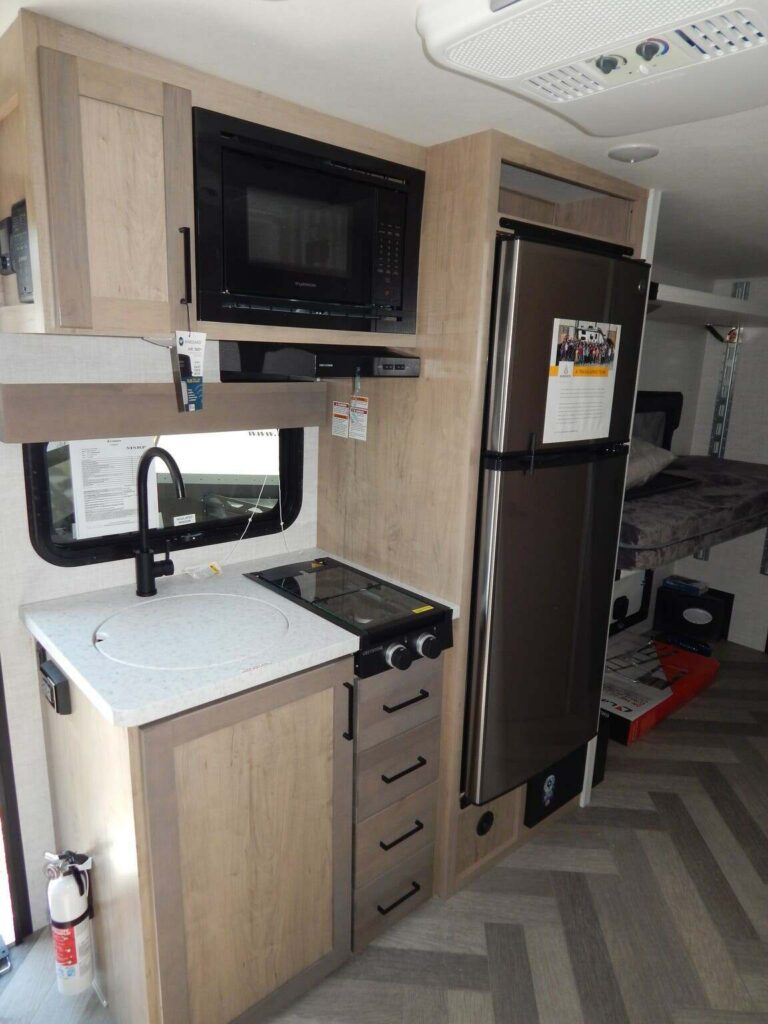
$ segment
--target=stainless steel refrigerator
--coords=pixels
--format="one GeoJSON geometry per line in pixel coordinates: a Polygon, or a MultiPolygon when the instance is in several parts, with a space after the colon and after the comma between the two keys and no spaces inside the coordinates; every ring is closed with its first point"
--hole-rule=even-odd
{"type": "Polygon", "coordinates": [[[510,225],[510,232],[497,241],[493,321],[480,478],[463,778],[465,799],[479,805],[516,787],[588,741],[596,732],[638,363],[647,296],[649,267],[615,246],[586,243],[566,234],[510,225]]]}

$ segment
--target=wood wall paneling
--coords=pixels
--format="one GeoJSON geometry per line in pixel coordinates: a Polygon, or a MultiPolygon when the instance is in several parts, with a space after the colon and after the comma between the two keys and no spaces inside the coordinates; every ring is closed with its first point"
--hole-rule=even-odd
{"type": "Polygon", "coordinates": [[[558,204],[554,222],[557,226],[573,232],[596,236],[626,244],[633,244],[630,235],[631,212],[633,203],[623,198],[608,195],[598,196],[594,198],[574,202],[558,204]]]}
{"type": "Polygon", "coordinates": [[[499,213],[506,216],[520,218],[547,225],[554,225],[557,212],[557,204],[510,189],[501,187],[498,206],[499,213]]]}
{"type": "Polygon", "coordinates": [[[55,282],[56,326],[84,329],[92,328],[89,249],[88,244],[77,62],[73,56],[42,46],[39,50],[40,92],[45,161],[48,177],[47,197],[50,232],[52,277],[55,282]]]}
{"type": "Polygon", "coordinates": [[[194,413],[179,412],[173,384],[0,384],[0,440],[6,443],[37,442],[60,438],[70,440],[163,433],[178,433],[285,427],[317,426],[321,421],[326,407],[324,383],[298,383],[264,384],[205,384],[203,409],[194,413]]]}
{"type": "Polygon", "coordinates": [[[526,790],[524,785],[482,807],[470,806],[462,809],[459,814],[457,837],[456,873],[458,882],[464,882],[491,864],[516,843],[521,835],[526,790]],[[481,817],[489,812],[494,815],[493,827],[483,835],[478,834],[477,827],[481,817]]]}

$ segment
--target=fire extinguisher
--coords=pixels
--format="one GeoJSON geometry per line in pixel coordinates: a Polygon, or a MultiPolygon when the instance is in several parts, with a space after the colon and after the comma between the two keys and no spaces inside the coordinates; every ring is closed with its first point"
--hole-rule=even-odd
{"type": "Polygon", "coordinates": [[[49,879],[47,892],[56,966],[57,989],[63,995],[76,995],[88,989],[94,979],[91,922],[93,914],[89,871],[92,866],[92,859],[87,855],[65,851],[60,854],[46,853],[46,873],[49,879]]]}

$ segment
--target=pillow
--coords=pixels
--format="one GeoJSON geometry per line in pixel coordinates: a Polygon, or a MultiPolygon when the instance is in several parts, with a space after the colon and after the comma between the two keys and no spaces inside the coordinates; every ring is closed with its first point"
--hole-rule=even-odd
{"type": "Polygon", "coordinates": [[[677,458],[673,453],[663,448],[658,447],[636,436],[631,439],[626,484],[627,490],[644,485],[677,458]]]}

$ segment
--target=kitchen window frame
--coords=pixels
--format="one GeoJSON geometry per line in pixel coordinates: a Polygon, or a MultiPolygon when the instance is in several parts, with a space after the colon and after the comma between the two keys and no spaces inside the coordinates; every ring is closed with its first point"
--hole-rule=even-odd
{"type": "MultiPolygon", "coordinates": [[[[167,541],[170,551],[182,550],[243,539],[274,534],[286,529],[296,520],[301,510],[303,498],[304,428],[279,429],[279,478],[280,500],[274,509],[258,518],[254,518],[243,535],[249,515],[180,526],[155,528],[149,531],[150,544],[156,552],[162,551],[167,541]],[[282,527],[279,519],[282,506],[282,527]]],[[[47,562],[62,567],[74,567],[132,558],[138,549],[138,531],[59,543],[53,541],[49,480],[45,457],[48,442],[22,444],[29,532],[31,543],[37,554],[47,562]]]]}

